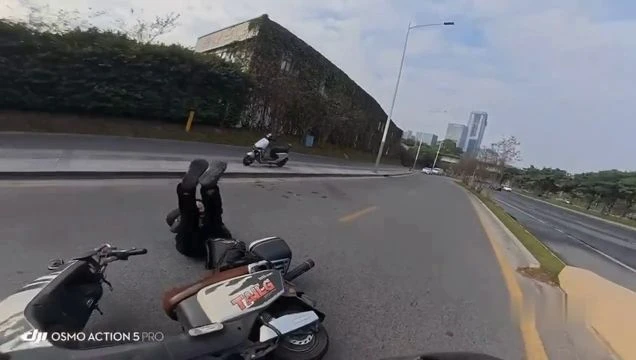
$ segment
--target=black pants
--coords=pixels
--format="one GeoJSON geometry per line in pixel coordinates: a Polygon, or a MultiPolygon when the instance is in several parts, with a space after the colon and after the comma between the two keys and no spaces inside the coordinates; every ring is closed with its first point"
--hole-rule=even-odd
{"type": "Polygon", "coordinates": [[[232,235],[223,222],[222,217],[223,212],[222,201],[219,187],[215,185],[207,188],[201,187],[201,197],[205,210],[202,218],[196,205],[196,197],[194,192],[185,191],[180,183],[177,187],[178,200],[181,217],[181,223],[180,230],[176,236],[176,247],[178,251],[184,255],[191,257],[200,258],[205,256],[205,240],[213,238],[222,238],[231,239],[232,235]]]}

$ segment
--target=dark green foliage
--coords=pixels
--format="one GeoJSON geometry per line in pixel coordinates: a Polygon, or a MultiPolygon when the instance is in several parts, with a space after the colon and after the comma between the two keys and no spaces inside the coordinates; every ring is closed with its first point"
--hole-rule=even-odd
{"type": "Polygon", "coordinates": [[[213,124],[222,124],[237,120],[248,95],[249,81],[238,67],[227,63],[216,57],[197,54],[190,50],[176,45],[171,46],[144,44],[131,40],[124,35],[92,29],[85,31],[76,30],[60,34],[32,31],[21,24],[0,23],[0,108],[54,112],[90,113],[158,119],[170,121],[183,121],[189,109],[194,108],[197,113],[197,121],[213,124]]]}
{"type": "MultiPolygon", "coordinates": [[[[258,29],[258,36],[251,40],[231,45],[233,51],[238,54],[248,53],[253,54],[249,61],[250,72],[254,77],[254,97],[256,106],[251,109],[251,115],[247,117],[249,127],[271,129],[272,131],[299,136],[309,133],[315,135],[319,143],[329,143],[344,147],[375,152],[379,144],[387,115],[375,100],[343,72],[309,45],[265,15],[250,21],[249,25],[252,30],[258,29]],[[275,121],[270,124],[262,115],[268,106],[275,121]],[[282,69],[281,63],[284,58],[289,60],[288,68],[282,69]]],[[[399,153],[399,140],[403,132],[392,122],[387,139],[387,145],[391,153],[395,154],[399,153]]]]}
{"type": "Polygon", "coordinates": [[[532,166],[525,169],[517,170],[515,175],[510,177],[514,184],[518,187],[532,191],[542,196],[546,196],[550,194],[559,194],[576,201],[589,210],[596,204],[601,206],[599,212],[609,214],[619,205],[620,209],[617,214],[623,216],[630,214],[633,205],[636,201],[636,172],[626,172],[615,170],[609,170],[571,175],[560,169],[547,168],[539,169],[532,166]]]}

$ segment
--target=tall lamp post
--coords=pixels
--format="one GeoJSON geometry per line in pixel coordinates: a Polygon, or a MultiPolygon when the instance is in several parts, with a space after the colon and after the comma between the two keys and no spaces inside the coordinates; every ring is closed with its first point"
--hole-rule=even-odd
{"type": "Polygon", "coordinates": [[[422,136],[420,136],[419,143],[416,155],[413,166],[412,166],[411,170],[415,169],[419,155],[422,143],[422,136]]]}
{"type": "Polygon", "coordinates": [[[440,142],[432,167],[432,169],[434,169],[439,156],[440,151],[443,143],[445,139],[442,139],[440,142]]]}
{"type": "Polygon", "coordinates": [[[384,128],[379,150],[377,156],[375,164],[375,170],[377,171],[379,164],[384,148],[392,116],[397,95],[406,52],[410,31],[414,29],[426,27],[441,26],[450,26],[454,25],[454,22],[448,22],[436,23],[417,25],[411,25],[411,22],[409,22],[405,38],[401,61],[398,74],[395,88],[389,113],[384,128]]]}

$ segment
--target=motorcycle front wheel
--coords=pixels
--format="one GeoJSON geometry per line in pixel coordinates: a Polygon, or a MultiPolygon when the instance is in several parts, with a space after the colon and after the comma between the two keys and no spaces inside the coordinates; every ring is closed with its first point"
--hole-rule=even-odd
{"type": "Polygon", "coordinates": [[[292,333],[282,338],[277,347],[272,354],[274,360],[319,360],[323,358],[328,351],[329,343],[329,338],[326,330],[321,323],[314,332],[304,331],[296,333],[292,333]]]}
{"type": "Polygon", "coordinates": [[[243,159],[243,164],[244,166],[248,166],[251,165],[254,160],[253,159],[253,158],[248,155],[246,155],[243,159]]]}

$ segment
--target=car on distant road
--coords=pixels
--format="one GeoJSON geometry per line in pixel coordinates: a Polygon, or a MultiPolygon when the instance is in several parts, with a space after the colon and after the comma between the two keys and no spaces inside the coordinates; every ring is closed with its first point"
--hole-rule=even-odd
{"type": "Polygon", "coordinates": [[[427,167],[426,167],[422,169],[422,173],[426,174],[430,174],[432,173],[432,169],[427,167]]]}
{"type": "Polygon", "coordinates": [[[504,191],[511,192],[512,190],[510,186],[503,186],[502,189],[504,191]]]}
{"type": "Polygon", "coordinates": [[[443,173],[443,170],[439,168],[433,168],[432,170],[432,174],[437,175],[439,175],[443,173]]]}

